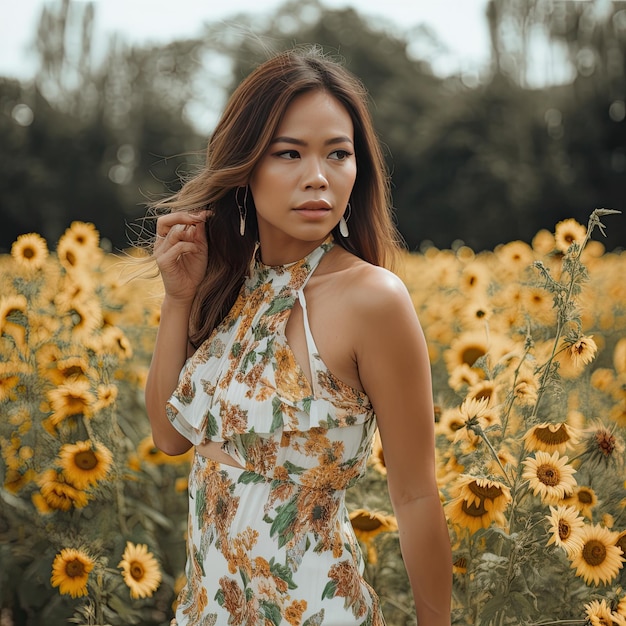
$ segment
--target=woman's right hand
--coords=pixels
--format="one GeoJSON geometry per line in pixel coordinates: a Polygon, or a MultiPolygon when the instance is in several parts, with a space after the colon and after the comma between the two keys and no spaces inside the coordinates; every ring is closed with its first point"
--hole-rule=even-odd
{"type": "Polygon", "coordinates": [[[205,224],[206,220],[210,218],[212,212],[207,210],[193,213],[182,211],[173,212],[158,218],[153,255],[160,271],[164,286],[166,296],[181,303],[190,303],[195,296],[196,291],[206,272],[208,253],[205,224]]]}

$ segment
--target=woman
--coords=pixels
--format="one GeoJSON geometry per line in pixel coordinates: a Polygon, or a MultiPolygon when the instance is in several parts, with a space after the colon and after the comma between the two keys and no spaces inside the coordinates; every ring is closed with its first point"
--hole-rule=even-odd
{"type": "Polygon", "coordinates": [[[155,443],[165,453],[177,455],[196,446],[190,475],[187,580],[175,612],[178,625],[235,625],[278,624],[329,625],[384,624],[376,593],[363,581],[361,556],[344,505],[345,490],[363,474],[377,425],[384,445],[390,493],[420,626],[450,626],[451,550],[435,480],[431,380],[425,340],[403,282],[384,267],[399,249],[390,214],[387,178],[361,84],[339,65],[313,49],[284,52],[261,65],[235,90],[210,140],[205,168],[159,207],[171,210],[158,219],[154,253],[165,287],[160,326],[146,388],[146,401],[155,443]]]}

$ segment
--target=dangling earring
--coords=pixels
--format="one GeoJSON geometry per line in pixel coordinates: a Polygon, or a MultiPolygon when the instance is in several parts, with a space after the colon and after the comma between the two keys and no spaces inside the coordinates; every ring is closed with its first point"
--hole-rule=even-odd
{"type": "Polygon", "coordinates": [[[347,205],[346,212],[342,216],[339,223],[339,230],[341,235],[346,239],[349,235],[349,231],[347,223],[350,217],[351,213],[351,206],[349,201],[347,205]]]}
{"type": "Polygon", "coordinates": [[[248,187],[246,184],[244,194],[243,205],[239,197],[240,190],[245,187],[242,186],[238,187],[235,193],[235,198],[239,213],[240,219],[240,235],[244,236],[246,227],[247,209],[248,187]]]}

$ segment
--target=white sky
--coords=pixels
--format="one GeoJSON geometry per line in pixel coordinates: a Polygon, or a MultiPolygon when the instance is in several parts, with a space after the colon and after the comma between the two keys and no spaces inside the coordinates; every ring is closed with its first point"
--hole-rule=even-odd
{"type": "MultiPolygon", "coordinates": [[[[489,56],[489,42],[485,11],[487,0],[383,0],[322,0],[323,4],[331,8],[350,6],[363,15],[381,16],[405,30],[424,23],[431,27],[450,52],[430,61],[436,72],[443,74],[459,71],[473,71],[484,65],[489,56]]],[[[183,36],[192,36],[198,34],[204,22],[228,19],[242,11],[258,14],[273,11],[282,4],[282,0],[155,0],[94,0],[96,5],[96,36],[102,37],[117,30],[130,42],[163,42],[183,36]]],[[[0,0],[0,75],[27,78],[33,73],[34,59],[29,49],[33,41],[37,19],[46,0],[0,0]]]]}

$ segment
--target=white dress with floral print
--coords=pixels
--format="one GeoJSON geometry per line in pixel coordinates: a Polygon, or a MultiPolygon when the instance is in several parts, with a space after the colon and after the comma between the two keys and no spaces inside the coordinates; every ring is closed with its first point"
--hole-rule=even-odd
{"type": "Polygon", "coordinates": [[[367,396],[336,379],[320,359],[307,320],[304,286],[325,253],[334,245],[331,238],[303,259],[278,268],[263,265],[255,255],[250,272],[231,311],[185,365],[177,388],[167,405],[168,417],[177,429],[196,445],[208,440],[217,441],[244,469],[217,463],[196,453],[189,478],[189,515],[186,584],[180,595],[175,618],[179,626],[272,626],[353,626],[359,624],[380,626],[384,624],[376,595],[363,579],[361,554],[345,509],[345,490],[364,474],[375,428],[375,416],[367,396]],[[312,382],[307,379],[288,346],[284,330],[291,310],[297,299],[302,307],[309,354],[312,382]]]}

